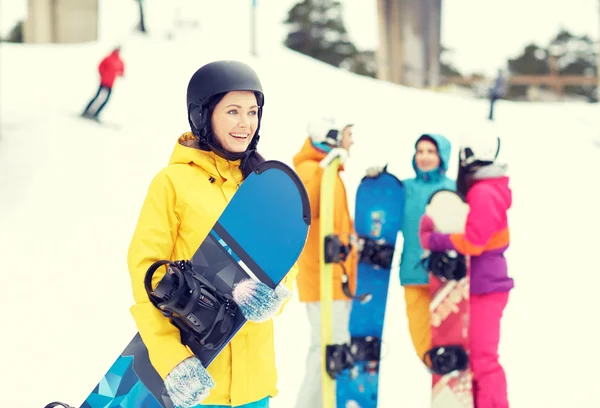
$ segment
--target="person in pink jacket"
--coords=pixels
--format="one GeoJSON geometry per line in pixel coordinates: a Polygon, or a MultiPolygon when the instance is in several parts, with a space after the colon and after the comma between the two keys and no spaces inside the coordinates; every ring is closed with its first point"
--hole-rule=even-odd
{"type": "Polygon", "coordinates": [[[512,205],[512,194],[506,174],[507,166],[496,161],[500,146],[500,139],[487,134],[476,134],[471,138],[464,139],[461,145],[459,169],[457,180],[457,190],[465,197],[470,209],[463,233],[443,234],[436,231],[432,219],[426,215],[421,218],[419,236],[423,248],[438,252],[453,250],[465,255],[470,255],[471,264],[470,275],[470,363],[473,375],[473,391],[476,408],[508,408],[507,385],[505,373],[499,362],[498,349],[500,338],[500,321],[508,301],[509,292],[514,286],[513,279],[508,276],[507,263],[504,254],[509,244],[509,234],[507,211],[512,205]]]}

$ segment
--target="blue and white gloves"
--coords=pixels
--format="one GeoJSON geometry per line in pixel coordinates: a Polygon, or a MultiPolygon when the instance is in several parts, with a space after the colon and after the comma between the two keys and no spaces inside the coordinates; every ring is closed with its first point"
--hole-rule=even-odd
{"type": "Polygon", "coordinates": [[[340,164],[344,164],[347,160],[349,156],[349,152],[345,149],[340,147],[336,147],[329,152],[326,157],[321,160],[320,165],[323,168],[327,168],[328,166],[334,159],[339,158],[340,164]]]}
{"type": "Polygon", "coordinates": [[[164,382],[166,390],[173,403],[176,408],[188,408],[195,407],[207,398],[211,390],[215,384],[213,380],[198,358],[194,357],[188,357],[176,366],[167,376],[164,382]]]}
{"type": "Polygon", "coordinates": [[[238,283],[233,290],[233,297],[235,302],[238,306],[246,319],[253,322],[263,322],[268,320],[275,316],[285,301],[291,297],[292,293],[286,286],[281,283],[273,290],[262,282],[251,279],[247,279],[238,283]]]}
{"type": "Polygon", "coordinates": [[[385,166],[372,166],[366,169],[366,177],[375,178],[379,176],[384,170],[385,166]]]}
{"type": "MultiPolygon", "coordinates": [[[[176,408],[189,408],[194,407],[206,399],[215,384],[213,380],[198,358],[194,357],[189,357],[177,365],[166,377],[164,383],[169,396],[176,408]]],[[[284,302],[291,297],[292,293],[287,287],[280,283],[274,290],[263,283],[252,279],[248,279],[236,284],[233,293],[234,300],[247,320],[254,322],[264,322],[276,315],[284,302]]]]}

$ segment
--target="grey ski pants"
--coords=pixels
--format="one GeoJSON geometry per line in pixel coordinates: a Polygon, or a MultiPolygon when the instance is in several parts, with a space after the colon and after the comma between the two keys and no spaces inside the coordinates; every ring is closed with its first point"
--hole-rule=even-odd
{"type": "MultiPolygon", "coordinates": [[[[322,360],[320,338],[320,302],[308,302],[306,305],[310,329],[310,347],[306,362],[306,370],[296,401],[295,408],[322,408],[321,381],[322,360]]],[[[350,343],[349,322],[352,301],[338,300],[333,302],[332,309],[333,335],[333,343],[337,344],[350,343]]]]}

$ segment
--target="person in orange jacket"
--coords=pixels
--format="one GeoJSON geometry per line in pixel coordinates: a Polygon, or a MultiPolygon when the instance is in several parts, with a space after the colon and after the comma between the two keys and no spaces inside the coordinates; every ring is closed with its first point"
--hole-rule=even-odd
{"type": "Polygon", "coordinates": [[[90,101],[83,112],[81,116],[87,118],[93,119],[98,121],[100,112],[106,105],[110,97],[116,78],[124,75],[124,64],[120,56],[120,47],[116,47],[112,52],[101,61],[98,67],[100,78],[100,84],[97,93],[90,101]],[[99,99],[101,94],[103,98],[99,99]]]}
{"type": "MultiPolygon", "coordinates": [[[[293,161],[296,171],[304,183],[309,197],[312,216],[311,226],[305,247],[298,261],[299,271],[297,278],[297,285],[300,302],[305,302],[310,326],[310,347],[306,365],[306,372],[297,397],[296,408],[307,407],[316,408],[321,407],[321,366],[322,362],[320,332],[320,248],[321,244],[319,228],[320,214],[320,191],[323,172],[329,163],[336,158],[340,159],[340,171],[343,171],[343,164],[347,161],[352,143],[352,124],[339,128],[332,119],[319,119],[310,124],[308,130],[309,135],[299,153],[295,155],[293,161]]],[[[334,231],[344,245],[350,248],[344,262],[344,268],[340,265],[334,265],[334,299],[332,307],[333,344],[346,344],[350,343],[349,322],[352,300],[342,291],[342,277],[344,270],[348,277],[349,290],[353,293],[356,286],[356,275],[357,255],[353,243],[355,237],[354,224],[349,211],[345,186],[338,172],[335,187],[334,197],[335,202],[334,231]]]]}

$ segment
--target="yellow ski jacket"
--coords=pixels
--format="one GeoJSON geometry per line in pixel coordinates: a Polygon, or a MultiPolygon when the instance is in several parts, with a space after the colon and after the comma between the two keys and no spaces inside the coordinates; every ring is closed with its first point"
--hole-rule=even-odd
{"type": "MultiPolygon", "coordinates": [[[[189,131],[180,137],[167,166],[156,175],[150,184],[128,252],[128,262],[135,304],[130,309],[140,334],[149,352],[150,361],[160,375],[164,379],[175,366],[193,354],[189,348],[181,343],[179,330],[151,304],[144,288],[144,277],[149,266],[157,260],[187,260],[191,258],[243,181],[238,161],[228,161],[210,152],[200,150],[194,147],[195,139],[189,131]]],[[[208,371],[216,384],[209,396],[203,403],[209,405],[242,405],[277,394],[273,321],[261,323],[247,322],[209,366],[208,371]]],[[[283,282],[291,291],[298,270],[295,264],[283,282]]],[[[164,275],[164,268],[160,268],[154,275],[153,288],[164,275]]]]}

